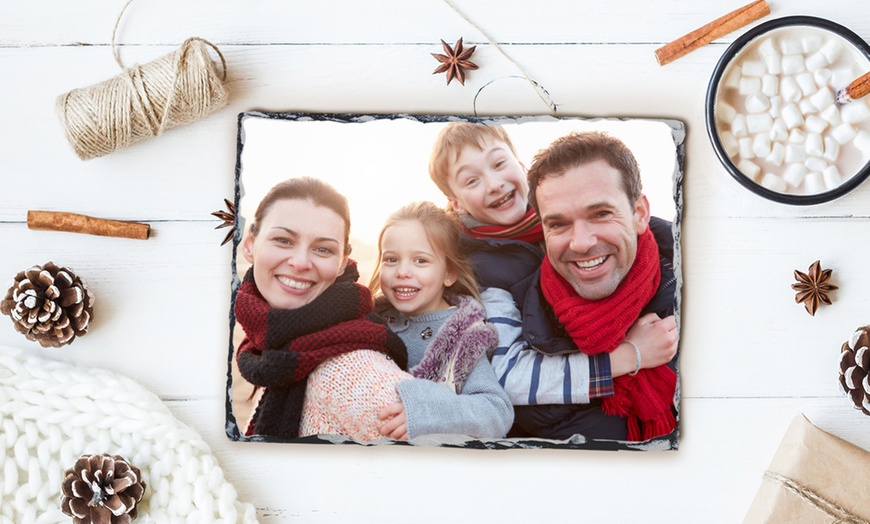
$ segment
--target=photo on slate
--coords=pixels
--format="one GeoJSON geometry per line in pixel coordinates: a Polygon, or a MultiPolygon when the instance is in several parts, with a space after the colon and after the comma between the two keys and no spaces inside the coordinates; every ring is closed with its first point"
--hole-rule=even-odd
{"type": "Polygon", "coordinates": [[[227,436],[234,440],[309,443],[409,444],[487,449],[536,448],[674,450],[679,440],[680,233],[685,125],[677,120],[558,117],[480,117],[247,112],[239,115],[235,205],[236,213],[227,390],[227,436]]]}

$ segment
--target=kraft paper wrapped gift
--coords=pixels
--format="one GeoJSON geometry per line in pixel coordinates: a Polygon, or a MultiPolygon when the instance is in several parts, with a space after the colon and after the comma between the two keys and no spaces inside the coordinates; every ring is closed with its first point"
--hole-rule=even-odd
{"type": "Polygon", "coordinates": [[[831,524],[835,523],[870,524],[870,496],[867,491],[870,486],[870,452],[823,431],[812,424],[801,414],[792,421],[767,471],[743,523],[831,524]]]}

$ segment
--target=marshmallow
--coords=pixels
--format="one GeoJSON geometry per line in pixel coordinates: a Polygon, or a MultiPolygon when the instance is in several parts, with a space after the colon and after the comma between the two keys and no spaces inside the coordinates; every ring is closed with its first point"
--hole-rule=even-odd
{"type": "Polygon", "coordinates": [[[816,52],[809,56],[806,61],[806,66],[808,70],[814,72],[823,68],[830,64],[827,59],[821,52],[816,52]]]}
{"type": "Polygon", "coordinates": [[[860,76],[854,72],[850,66],[845,68],[832,69],[832,77],[830,83],[831,87],[838,90],[846,86],[860,76]]]}
{"type": "Polygon", "coordinates": [[[731,124],[731,130],[733,134],[737,137],[742,137],[746,136],[748,132],[747,127],[746,116],[742,114],[737,114],[731,124]]]}
{"type": "Polygon", "coordinates": [[[723,148],[728,156],[731,157],[735,156],[739,151],[739,144],[737,138],[729,131],[723,131],[719,133],[719,137],[722,144],[723,148]]]}
{"type": "Polygon", "coordinates": [[[766,188],[776,192],[783,192],[787,189],[787,185],[785,180],[781,177],[773,173],[765,173],[761,181],[761,185],[766,188]]]}
{"type": "Polygon", "coordinates": [[[769,97],[772,97],[778,94],[779,90],[779,85],[778,76],[771,74],[767,74],[762,77],[762,83],[761,90],[763,94],[769,97]]]}
{"type": "Polygon", "coordinates": [[[783,173],[783,177],[786,182],[793,187],[797,187],[801,185],[808,172],[807,168],[803,164],[797,163],[792,163],[787,166],[783,173]]]}
{"type": "Polygon", "coordinates": [[[724,87],[737,89],[739,87],[739,83],[741,76],[739,70],[736,68],[730,68],[726,74],[723,80],[722,84],[724,87]]]}
{"type": "Polygon", "coordinates": [[[818,91],[810,95],[809,98],[810,102],[819,110],[823,110],[835,102],[834,94],[830,88],[823,85],[818,91]]]}
{"type": "Polygon", "coordinates": [[[770,101],[768,97],[762,93],[754,93],[746,98],[745,103],[746,110],[750,113],[759,113],[766,112],[770,107],[770,101]]]}
{"type": "Polygon", "coordinates": [[[807,174],[804,180],[806,190],[806,194],[816,194],[821,193],[825,191],[825,186],[822,174],[818,172],[812,172],[807,174]]]}
{"type": "Polygon", "coordinates": [[[841,43],[834,39],[830,39],[822,45],[820,51],[827,59],[829,63],[833,63],[839,58],[842,47],[841,43]]]}
{"type": "Polygon", "coordinates": [[[770,113],[773,118],[779,118],[781,115],[781,109],[783,104],[781,96],[772,96],[770,99],[771,108],[770,106],[770,113]]]}
{"type": "Polygon", "coordinates": [[[736,117],[737,113],[736,109],[731,105],[724,101],[719,101],[715,107],[715,111],[717,115],[722,121],[727,122],[733,122],[734,118],[736,117]]]}
{"type": "Polygon", "coordinates": [[[857,131],[848,123],[844,123],[834,128],[830,132],[832,137],[841,145],[843,145],[850,141],[857,135],[857,131]]]}
{"type": "Polygon", "coordinates": [[[800,40],[789,38],[783,38],[780,42],[780,50],[783,55],[801,54],[803,51],[803,47],[801,44],[800,40]]]}
{"type": "Polygon", "coordinates": [[[836,166],[828,166],[823,172],[823,178],[825,185],[829,190],[834,189],[842,184],[843,180],[836,166]]]}
{"type": "Polygon", "coordinates": [[[866,155],[870,154],[870,132],[862,130],[857,134],[852,143],[857,148],[866,156],[866,155]]]}
{"type": "Polygon", "coordinates": [[[800,129],[795,128],[791,130],[789,134],[788,141],[790,143],[803,144],[806,140],[806,134],[800,129]]]}
{"type": "Polygon", "coordinates": [[[809,115],[805,120],[805,127],[810,133],[815,134],[819,134],[823,132],[828,126],[828,122],[819,116],[815,115],[809,115]]]}
{"type": "Polygon", "coordinates": [[[784,121],[788,129],[792,129],[798,126],[803,125],[804,119],[801,112],[795,104],[789,104],[782,108],[781,113],[784,121]]]}
{"type": "Polygon", "coordinates": [[[863,122],[870,119],[870,110],[862,98],[843,105],[840,111],[843,121],[852,124],[863,122]]]}
{"type": "Polygon", "coordinates": [[[832,75],[831,71],[826,68],[822,68],[824,69],[819,69],[813,72],[813,77],[817,85],[822,86],[829,86],[832,75]]]}
{"type": "Polygon", "coordinates": [[[749,137],[745,137],[738,139],[739,151],[739,155],[741,159],[749,160],[755,158],[753,146],[753,139],[749,137]]]}
{"type": "Polygon", "coordinates": [[[750,134],[766,133],[771,130],[773,123],[772,117],[767,113],[763,113],[759,114],[750,114],[746,116],[747,128],[750,134]]]}
{"type": "Polygon", "coordinates": [[[808,35],[801,38],[802,51],[806,54],[812,53],[820,50],[822,47],[824,41],[820,35],[808,35]]]}
{"type": "Polygon", "coordinates": [[[771,56],[778,56],[778,52],[776,48],[776,44],[774,38],[768,38],[759,45],[758,50],[759,54],[764,57],[771,56]]]}
{"type": "Polygon", "coordinates": [[[761,158],[765,157],[771,153],[771,142],[769,136],[766,134],[759,134],[754,137],[752,144],[752,149],[755,156],[761,158]]]}
{"type": "Polygon", "coordinates": [[[782,74],[794,75],[805,71],[805,65],[803,56],[799,54],[790,54],[782,57],[782,74]]]}
{"type": "Polygon", "coordinates": [[[784,121],[780,118],[776,118],[774,121],[769,134],[771,141],[776,142],[783,142],[787,140],[789,135],[788,129],[784,121]]]}
{"type": "Polygon", "coordinates": [[[797,102],[802,98],[802,94],[799,86],[793,77],[787,76],[782,79],[779,83],[779,90],[784,102],[797,102]]]}
{"type": "Polygon", "coordinates": [[[763,62],[759,61],[752,61],[748,60],[742,63],[741,71],[742,75],[746,77],[762,77],[767,71],[766,66],[763,62]]]}
{"type": "Polygon", "coordinates": [[[764,61],[767,67],[767,73],[774,75],[778,75],[782,73],[781,57],[778,55],[771,55],[763,57],[764,61]]]}
{"type": "Polygon", "coordinates": [[[822,172],[829,166],[823,159],[815,157],[809,157],[804,163],[809,172],[822,172]]]}
{"type": "Polygon", "coordinates": [[[757,175],[761,172],[761,168],[755,163],[745,159],[742,159],[737,165],[738,170],[751,179],[754,180],[757,175]]]}
{"type": "Polygon", "coordinates": [[[803,99],[797,104],[802,114],[806,115],[812,113],[814,113],[818,111],[816,107],[807,99],[803,99]]]}
{"type": "Polygon", "coordinates": [[[785,147],[782,143],[776,142],[772,144],[771,151],[765,158],[766,161],[776,166],[781,166],[784,160],[785,152],[785,147]]]}
{"type": "Polygon", "coordinates": [[[839,109],[833,104],[821,110],[820,115],[823,119],[827,121],[831,126],[836,126],[842,123],[842,120],[839,109]]]}
{"type": "Polygon", "coordinates": [[[794,78],[799,86],[803,96],[809,96],[815,93],[818,89],[813,78],[812,74],[808,72],[803,73],[799,74],[794,78]]]}
{"type": "Polygon", "coordinates": [[[824,139],[824,151],[823,158],[829,161],[834,162],[836,161],[839,155],[840,145],[835,139],[827,135],[824,139]]]}
{"type": "Polygon", "coordinates": [[[804,145],[796,144],[787,144],[785,150],[785,161],[788,163],[800,162],[804,162],[807,157],[805,147],[804,145]]]}
{"type": "Polygon", "coordinates": [[[761,79],[756,77],[741,77],[739,81],[739,85],[738,90],[741,95],[750,95],[761,91],[761,79]]]}
{"type": "Polygon", "coordinates": [[[817,133],[810,133],[807,135],[807,139],[805,147],[807,155],[819,158],[823,156],[824,152],[824,146],[822,136],[817,133]]]}

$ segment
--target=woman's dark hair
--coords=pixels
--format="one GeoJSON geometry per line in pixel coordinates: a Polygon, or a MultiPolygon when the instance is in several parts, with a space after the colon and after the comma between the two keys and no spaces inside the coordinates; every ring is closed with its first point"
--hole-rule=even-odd
{"type": "Polygon", "coordinates": [[[349,242],[350,224],[350,212],[347,199],[329,184],[319,179],[311,177],[302,177],[284,180],[272,187],[263,198],[256,209],[253,220],[250,226],[250,236],[256,236],[259,231],[259,227],[267,213],[275,202],[283,200],[308,200],[318,206],[325,207],[333,211],[341,217],[345,224],[344,241],[344,253],[346,257],[352,249],[349,242]]]}

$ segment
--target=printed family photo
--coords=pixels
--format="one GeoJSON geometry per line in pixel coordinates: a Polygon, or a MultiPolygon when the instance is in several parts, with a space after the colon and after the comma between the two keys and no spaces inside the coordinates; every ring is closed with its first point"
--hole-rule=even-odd
{"type": "Polygon", "coordinates": [[[685,127],[675,120],[302,114],[253,112],[240,115],[236,188],[237,229],[235,235],[227,400],[227,432],[230,439],[304,442],[435,445],[483,448],[538,447],[654,450],[677,449],[679,432],[680,232],[685,127]]]}

